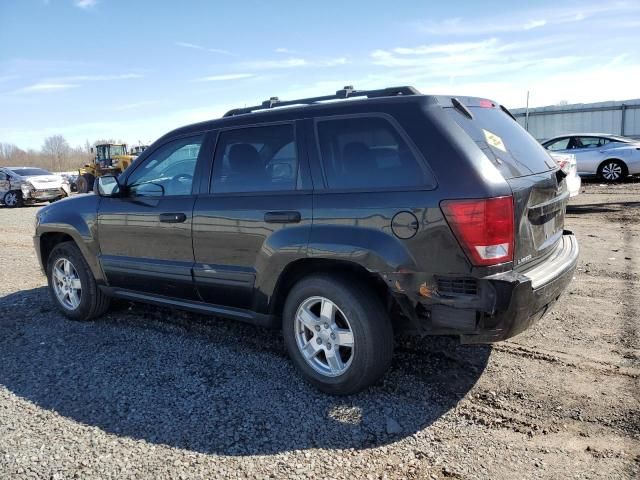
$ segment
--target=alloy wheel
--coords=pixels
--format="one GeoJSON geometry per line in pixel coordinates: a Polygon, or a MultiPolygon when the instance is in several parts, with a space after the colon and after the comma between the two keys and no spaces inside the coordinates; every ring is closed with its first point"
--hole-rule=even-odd
{"type": "Polygon", "coordinates": [[[354,335],[348,320],[346,316],[335,303],[328,299],[320,296],[315,296],[307,299],[300,305],[296,313],[295,322],[295,330],[296,344],[306,363],[323,376],[334,377],[341,375],[346,372],[352,363],[354,352],[354,335]]]}
{"type": "Polygon", "coordinates": [[[613,181],[620,179],[622,175],[622,167],[620,164],[613,162],[604,165],[602,169],[602,175],[606,180],[613,181]]]}
{"type": "Polygon", "coordinates": [[[68,310],[76,310],[80,304],[82,288],[81,281],[74,265],[67,258],[59,258],[54,264],[52,272],[52,283],[54,292],[61,305],[68,310]]]}
{"type": "Polygon", "coordinates": [[[6,206],[13,207],[17,205],[18,201],[18,194],[15,192],[8,192],[4,198],[4,202],[6,206]]]}

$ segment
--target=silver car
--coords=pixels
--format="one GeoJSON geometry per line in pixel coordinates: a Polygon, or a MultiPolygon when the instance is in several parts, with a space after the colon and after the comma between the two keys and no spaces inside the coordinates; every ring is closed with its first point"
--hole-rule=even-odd
{"type": "Polygon", "coordinates": [[[554,137],[542,143],[545,148],[551,152],[573,154],[576,158],[579,176],[597,176],[608,183],[622,180],[626,176],[640,174],[640,141],[625,137],[606,134],[571,134],[554,137]]]}
{"type": "Polygon", "coordinates": [[[19,207],[25,204],[47,201],[54,201],[69,196],[71,192],[69,182],[59,175],[54,174],[46,170],[34,167],[0,167],[0,201],[6,206],[11,208],[15,207],[19,207]]]}

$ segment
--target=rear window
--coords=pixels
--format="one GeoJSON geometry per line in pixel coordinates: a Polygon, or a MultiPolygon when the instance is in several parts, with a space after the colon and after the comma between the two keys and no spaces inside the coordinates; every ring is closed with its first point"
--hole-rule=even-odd
{"type": "Polygon", "coordinates": [[[415,154],[399,133],[388,120],[380,117],[353,117],[318,121],[317,126],[318,138],[325,176],[330,189],[385,189],[432,186],[434,183],[423,163],[415,154]]]}
{"type": "Polygon", "coordinates": [[[554,163],[544,148],[512,118],[499,108],[467,107],[474,117],[469,118],[457,109],[451,108],[444,108],[487,155],[501,172],[506,179],[530,175],[547,171],[555,167],[554,163]]]}

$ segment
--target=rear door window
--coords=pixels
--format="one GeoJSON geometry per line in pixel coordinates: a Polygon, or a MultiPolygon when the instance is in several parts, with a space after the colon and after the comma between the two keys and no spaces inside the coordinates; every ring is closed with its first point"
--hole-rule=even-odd
{"type": "Polygon", "coordinates": [[[389,121],[381,117],[350,117],[337,119],[321,120],[317,121],[317,134],[325,177],[329,188],[334,189],[384,189],[431,186],[435,183],[422,162],[389,121]]]}
{"type": "Polygon", "coordinates": [[[481,107],[467,106],[473,117],[469,118],[457,109],[447,107],[446,110],[493,162],[506,179],[541,173],[557,167],[545,149],[526,131],[512,118],[499,107],[481,107]]]}
{"type": "Polygon", "coordinates": [[[599,137],[577,137],[578,143],[577,141],[578,146],[575,148],[594,148],[601,147],[610,142],[610,140],[605,138],[599,137]]]}
{"type": "Polygon", "coordinates": [[[298,170],[298,162],[294,128],[293,124],[280,124],[261,127],[252,127],[240,128],[224,131],[220,134],[214,160],[212,188],[213,193],[241,193],[295,190],[297,186],[298,170]]]}
{"type": "Polygon", "coordinates": [[[566,137],[555,141],[554,142],[545,144],[546,148],[551,151],[556,151],[570,149],[569,145],[570,137],[566,137]]]}

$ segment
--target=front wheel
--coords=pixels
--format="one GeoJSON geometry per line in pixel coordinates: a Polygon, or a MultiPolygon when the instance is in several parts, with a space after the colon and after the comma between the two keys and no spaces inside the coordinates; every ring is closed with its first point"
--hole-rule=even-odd
{"type": "Polygon", "coordinates": [[[317,275],[302,280],[293,287],[286,301],[283,313],[283,334],[288,353],[299,372],[312,384],[323,392],[340,395],[356,393],[377,382],[390,367],[393,350],[393,332],[390,320],[383,306],[374,293],[365,286],[344,278],[325,275],[317,275]]]}
{"type": "Polygon", "coordinates": [[[21,191],[15,190],[6,192],[3,198],[4,205],[9,208],[22,207],[24,203],[21,191]]]}
{"type": "Polygon", "coordinates": [[[627,169],[626,165],[622,162],[617,160],[608,160],[602,163],[599,168],[598,173],[601,179],[607,182],[616,182],[620,181],[627,176],[627,169]]]}
{"type": "Polygon", "coordinates": [[[74,320],[90,320],[103,314],[109,308],[109,298],[101,292],[90,269],[76,244],[72,242],[64,242],[55,246],[49,257],[47,264],[47,277],[51,296],[54,302],[65,316],[74,320]]]}
{"type": "Polygon", "coordinates": [[[94,175],[86,173],[79,176],[76,182],[77,190],[78,193],[87,193],[93,191],[95,179],[94,175]]]}

